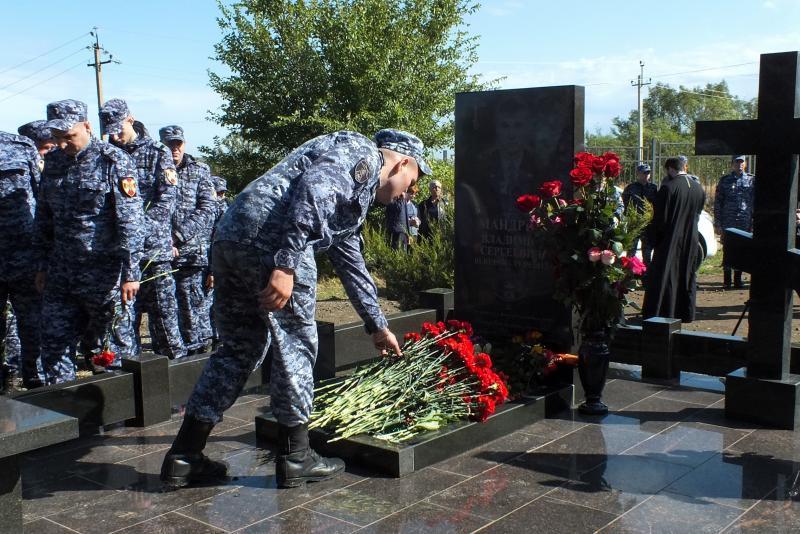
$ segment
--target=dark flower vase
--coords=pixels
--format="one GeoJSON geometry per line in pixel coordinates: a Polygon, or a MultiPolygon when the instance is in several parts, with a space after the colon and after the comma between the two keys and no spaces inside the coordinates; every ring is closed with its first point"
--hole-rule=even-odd
{"type": "Polygon", "coordinates": [[[610,353],[608,345],[608,338],[604,332],[593,332],[585,335],[578,351],[578,367],[579,375],[585,394],[585,402],[579,406],[579,412],[588,415],[604,415],[608,413],[608,408],[601,400],[602,394],[605,384],[610,358],[610,353]]]}

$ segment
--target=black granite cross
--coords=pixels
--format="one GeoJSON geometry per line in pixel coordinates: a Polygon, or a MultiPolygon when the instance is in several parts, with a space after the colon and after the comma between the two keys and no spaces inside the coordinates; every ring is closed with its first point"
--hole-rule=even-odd
{"type": "Polygon", "coordinates": [[[792,308],[792,289],[800,290],[800,252],[795,247],[795,211],[797,204],[798,153],[800,146],[800,84],[798,65],[799,52],[762,54],[760,64],[758,118],[753,120],[696,122],[696,154],[756,154],[758,163],[755,191],[752,234],[732,229],[725,230],[725,261],[733,267],[751,273],[747,377],[763,379],[787,379],[789,372],[792,308]]]}

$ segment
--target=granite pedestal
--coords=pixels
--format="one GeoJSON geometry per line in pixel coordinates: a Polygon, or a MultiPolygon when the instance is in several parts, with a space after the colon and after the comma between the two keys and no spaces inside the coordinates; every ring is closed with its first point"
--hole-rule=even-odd
{"type": "MultiPolygon", "coordinates": [[[[482,423],[467,421],[452,424],[438,431],[423,434],[405,443],[395,444],[364,435],[357,436],[328,443],[330,435],[320,430],[311,430],[310,437],[312,446],[318,451],[326,455],[342,458],[349,462],[396,477],[404,476],[509,434],[570,407],[573,401],[573,386],[569,384],[554,388],[546,394],[529,397],[504,404],[486,421],[482,423]]],[[[278,434],[278,424],[272,415],[256,416],[256,434],[259,441],[275,442],[278,434]]]]}
{"type": "Polygon", "coordinates": [[[77,438],[79,434],[78,419],[43,408],[6,398],[0,398],[0,533],[22,533],[22,501],[19,456],[24,453],[47,446],[77,438]]]}

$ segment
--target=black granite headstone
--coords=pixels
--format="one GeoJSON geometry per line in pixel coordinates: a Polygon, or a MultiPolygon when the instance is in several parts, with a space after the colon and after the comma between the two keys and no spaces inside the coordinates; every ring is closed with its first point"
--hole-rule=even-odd
{"type": "Polygon", "coordinates": [[[516,208],[515,199],[522,194],[535,193],[543,182],[558,179],[569,189],[569,172],[573,167],[573,155],[584,148],[584,88],[578,85],[540,88],[464,93],[456,95],[455,154],[456,204],[455,224],[456,236],[455,309],[457,318],[470,321],[481,335],[503,337],[533,328],[553,333],[560,337],[569,332],[570,314],[552,301],[553,278],[552,269],[541,250],[533,246],[525,216],[516,208]]]}
{"type": "Polygon", "coordinates": [[[696,130],[696,154],[758,154],[759,169],[755,187],[752,234],[728,229],[725,236],[725,263],[751,273],[747,369],[729,374],[726,384],[726,413],[732,417],[792,429],[800,427],[800,376],[790,374],[790,350],[792,307],[792,288],[800,290],[800,251],[795,249],[795,210],[797,206],[798,152],[800,144],[800,55],[796,52],[761,55],[758,106],[758,119],[742,121],[718,121],[698,122],[696,130]]]}

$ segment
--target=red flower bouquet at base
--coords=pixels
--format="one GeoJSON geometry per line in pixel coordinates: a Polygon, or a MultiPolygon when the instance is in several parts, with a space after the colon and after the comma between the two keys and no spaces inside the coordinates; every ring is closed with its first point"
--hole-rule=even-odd
{"type": "Polygon", "coordinates": [[[403,355],[386,357],[375,363],[358,369],[344,380],[325,385],[317,390],[310,428],[325,428],[337,439],[364,433],[392,442],[406,441],[419,433],[438,429],[451,422],[468,418],[483,422],[494,413],[497,407],[508,399],[508,389],[504,379],[493,370],[492,361],[488,354],[478,351],[471,340],[472,328],[467,322],[449,321],[446,323],[425,323],[419,333],[406,333],[403,355]]]}

